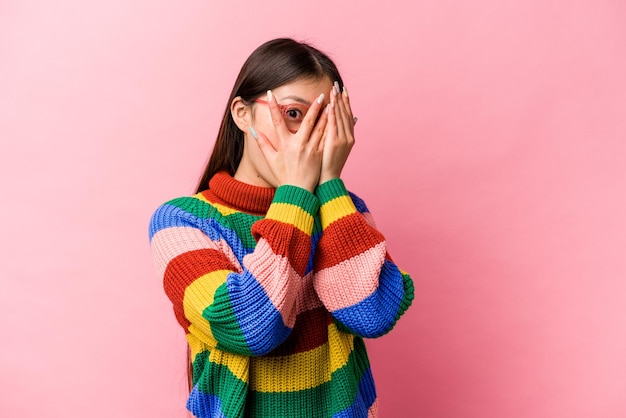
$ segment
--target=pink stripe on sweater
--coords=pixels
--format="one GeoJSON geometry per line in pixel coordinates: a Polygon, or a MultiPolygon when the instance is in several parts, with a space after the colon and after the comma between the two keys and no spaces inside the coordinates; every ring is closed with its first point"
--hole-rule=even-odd
{"type": "Polygon", "coordinates": [[[385,258],[386,250],[386,242],[382,242],[360,254],[331,267],[326,268],[317,272],[314,278],[314,287],[319,297],[329,311],[334,311],[357,304],[372,294],[378,286],[378,280],[381,268],[385,258]]]}
{"type": "Polygon", "coordinates": [[[261,285],[270,300],[275,307],[281,314],[284,324],[289,327],[293,327],[295,322],[296,314],[295,304],[298,291],[300,290],[302,279],[292,267],[288,258],[275,254],[267,241],[262,237],[258,242],[253,253],[246,255],[243,260],[243,264],[248,269],[261,285]]]}
{"type": "Polygon", "coordinates": [[[300,288],[297,293],[296,302],[296,313],[298,314],[318,308],[323,305],[316,292],[314,288],[313,282],[314,276],[312,272],[309,272],[300,282],[300,288]]]}
{"type": "Polygon", "coordinates": [[[171,260],[184,253],[191,251],[203,249],[215,249],[222,252],[231,264],[241,269],[240,264],[229,245],[222,238],[218,241],[212,241],[208,236],[198,229],[189,227],[170,227],[158,231],[153,237],[151,243],[153,250],[156,269],[162,276],[171,260]]]}

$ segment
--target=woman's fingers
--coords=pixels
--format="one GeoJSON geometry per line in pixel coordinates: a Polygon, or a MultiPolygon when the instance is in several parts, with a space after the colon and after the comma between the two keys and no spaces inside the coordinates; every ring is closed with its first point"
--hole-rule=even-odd
{"type": "Polygon", "coordinates": [[[281,111],[275,98],[270,90],[267,90],[267,101],[271,116],[272,122],[279,136],[286,135],[288,132],[288,128],[287,128],[281,111]]]}
{"type": "Polygon", "coordinates": [[[251,125],[249,130],[253,137],[256,141],[263,155],[268,162],[273,159],[277,152],[277,151],[265,135],[256,131],[251,125]]]}
{"type": "Polygon", "coordinates": [[[328,120],[323,140],[323,154],[322,169],[319,180],[320,184],[331,179],[340,177],[343,168],[354,144],[353,126],[354,126],[353,118],[350,107],[345,95],[339,89],[338,83],[335,83],[331,91],[331,102],[328,111],[328,120]]]}
{"type": "Polygon", "coordinates": [[[342,98],[347,115],[348,117],[348,122],[352,124],[351,125],[353,128],[356,123],[356,118],[355,118],[351,109],[350,100],[347,89],[346,89],[344,85],[342,95],[342,98]]]}
{"type": "Polygon", "coordinates": [[[328,123],[329,118],[329,114],[328,110],[330,106],[329,103],[322,112],[319,118],[316,123],[314,128],[310,136],[310,141],[313,146],[317,146],[318,151],[323,149],[323,141],[326,131],[326,127],[328,123]]]}
{"type": "Polygon", "coordinates": [[[338,137],[341,139],[346,139],[347,134],[352,132],[347,125],[348,122],[345,108],[340,91],[338,82],[335,81],[332,92],[332,97],[331,102],[333,106],[336,120],[338,137]]]}
{"type": "Polygon", "coordinates": [[[335,105],[331,91],[331,102],[327,106],[325,113],[327,118],[327,123],[325,135],[325,141],[327,138],[330,143],[336,140],[337,134],[337,120],[336,115],[335,105]]]}
{"type": "Polygon", "coordinates": [[[310,138],[311,134],[313,130],[317,124],[316,122],[321,109],[323,106],[322,104],[324,100],[325,96],[323,93],[311,104],[298,130],[297,134],[302,134],[304,139],[310,138]]]}

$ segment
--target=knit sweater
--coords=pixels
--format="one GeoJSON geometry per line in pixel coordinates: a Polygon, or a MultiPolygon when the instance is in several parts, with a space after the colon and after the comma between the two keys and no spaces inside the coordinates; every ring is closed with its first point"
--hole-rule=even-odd
{"type": "Polygon", "coordinates": [[[150,237],[156,268],[163,279],[165,292],[171,301],[178,323],[183,327],[191,352],[193,385],[186,407],[197,417],[319,418],[340,417],[377,417],[377,401],[373,378],[363,339],[381,336],[389,331],[413,300],[413,284],[411,278],[397,267],[387,254],[385,239],[375,227],[371,216],[363,201],[347,190],[339,178],[318,186],[314,193],[292,185],[283,185],[276,189],[253,186],[239,182],[226,173],[218,173],[210,180],[209,189],[193,196],[174,199],[160,206],[150,221],[150,237]]]}

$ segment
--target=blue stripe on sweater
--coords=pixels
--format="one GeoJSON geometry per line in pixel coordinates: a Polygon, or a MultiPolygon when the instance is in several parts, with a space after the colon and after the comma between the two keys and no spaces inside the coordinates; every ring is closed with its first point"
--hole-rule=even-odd
{"type": "Polygon", "coordinates": [[[208,238],[214,241],[218,241],[222,238],[226,241],[232,250],[236,258],[241,262],[244,256],[253,251],[253,249],[245,248],[241,240],[233,229],[227,227],[218,221],[212,218],[204,219],[196,216],[176,206],[172,205],[166,203],[158,208],[152,216],[149,229],[149,237],[151,241],[156,233],[163,229],[174,227],[189,227],[198,229],[208,236],[208,238]]]}
{"type": "Polygon", "coordinates": [[[227,289],[236,318],[247,344],[254,355],[262,355],[270,352],[287,338],[292,330],[283,323],[282,315],[276,308],[257,279],[246,269],[242,274],[233,277],[234,273],[229,274],[227,281],[227,289]]]}
{"type": "Polygon", "coordinates": [[[222,401],[216,396],[209,393],[204,393],[198,390],[197,385],[191,392],[187,402],[187,409],[193,413],[196,418],[227,418],[222,409],[222,401]]]}
{"type": "Polygon", "coordinates": [[[368,338],[374,338],[382,335],[389,331],[395,323],[398,312],[404,293],[403,277],[397,266],[389,260],[385,260],[382,266],[379,278],[379,285],[372,295],[354,305],[334,311],[332,315],[355,334],[368,338]]]}
{"type": "Polygon", "coordinates": [[[215,224],[219,225],[216,221],[201,219],[194,215],[176,206],[167,203],[160,206],[151,217],[149,228],[149,239],[151,240],[156,233],[163,229],[174,227],[191,227],[201,229],[204,233],[208,235],[211,240],[219,240],[220,236],[216,228],[212,228],[215,224]]]}
{"type": "Polygon", "coordinates": [[[368,213],[369,211],[364,201],[352,192],[348,192],[350,197],[353,202],[355,206],[355,207],[359,213],[368,213]]]}

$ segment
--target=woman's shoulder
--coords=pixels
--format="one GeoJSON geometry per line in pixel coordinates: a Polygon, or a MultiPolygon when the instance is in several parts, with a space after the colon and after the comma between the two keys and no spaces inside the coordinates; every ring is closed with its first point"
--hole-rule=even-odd
{"type": "Polygon", "coordinates": [[[211,203],[205,198],[203,192],[192,195],[177,197],[169,200],[162,204],[156,209],[155,213],[165,213],[177,216],[183,213],[194,214],[199,216],[207,213],[212,207],[211,203]]]}
{"type": "Polygon", "coordinates": [[[199,220],[204,220],[214,217],[217,209],[204,197],[203,193],[198,193],[194,195],[177,197],[169,200],[157,207],[152,215],[150,223],[150,233],[151,237],[156,231],[167,227],[189,225],[197,224],[199,220]]]}

